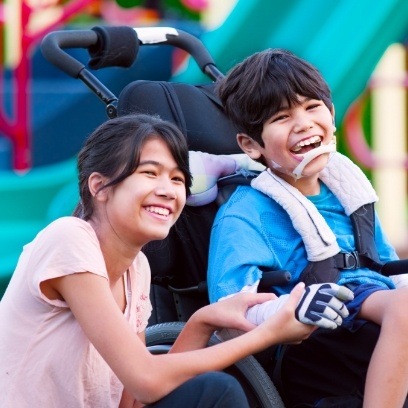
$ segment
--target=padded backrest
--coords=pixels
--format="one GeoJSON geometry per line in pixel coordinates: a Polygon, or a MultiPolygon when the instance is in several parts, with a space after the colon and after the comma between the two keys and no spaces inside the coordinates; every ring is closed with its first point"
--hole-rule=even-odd
{"type": "Polygon", "coordinates": [[[224,114],[221,103],[214,94],[214,84],[195,86],[190,84],[140,80],[128,84],[121,92],[118,102],[118,115],[136,112],[140,113],[157,114],[164,119],[175,123],[182,131],[187,138],[190,150],[203,151],[216,154],[225,154],[242,153],[236,141],[237,130],[234,124],[224,114]]]}
{"type": "MultiPolygon", "coordinates": [[[[138,80],[127,85],[118,96],[118,114],[123,115],[131,113],[144,113],[157,115],[176,124],[186,136],[190,150],[201,151],[216,154],[227,154],[242,153],[236,141],[236,127],[224,114],[221,103],[215,95],[213,84],[198,86],[188,84],[138,80]]],[[[177,320],[185,320],[197,308],[208,302],[208,296],[205,290],[193,295],[188,303],[188,312],[180,314],[174,307],[173,295],[165,288],[169,285],[178,289],[194,287],[206,280],[207,260],[211,227],[219,205],[214,202],[200,207],[185,207],[179,219],[171,230],[169,236],[164,240],[149,243],[143,250],[149,260],[152,272],[152,289],[151,296],[154,307],[154,314],[150,322],[151,324],[177,320]]]]}

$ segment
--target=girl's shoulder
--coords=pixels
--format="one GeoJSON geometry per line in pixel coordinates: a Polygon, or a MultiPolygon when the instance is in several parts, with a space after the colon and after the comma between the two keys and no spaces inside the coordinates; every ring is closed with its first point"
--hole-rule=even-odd
{"type": "Polygon", "coordinates": [[[39,233],[32,242],[25,246],[16,269],[17,273],[29,275],[33,293],[38,293],[41,282],[47,280],[85,271],[94,273],[103,277],[107,277],[106,267],[97,237],[90,224],[83,220],[73,217],[62,217],[52,222],[39,233]]]}
{"type": "Polygon", "coordinates": [[[88,222],[76,217],[70,216],[66,216],[57,219],[53,221],[49,224],[38,234],[37,238],[46,237],[58,237],[60,240],[62,236],[64,239],[68,239],[72,236],[77,237],[83,234],[86,235],[95,235],[94,231],[92,227],[88,222]]]}
{"type": "Polygon", "coordinates": [[[71,228],[76,229],[80,228],[92,230],[92,228],[90,224],[86,221],[76,217],[72,216],[65,216],[57,219],[51,222],[46,228],[52,229],[71,228]]]}
{"type": "Polygon", "coordinates": [[[52,222],[41,231],[37,235],[31,243],[25,247],[37,253],[46,253],[57,256],[76,256],[76,254],[82,254],[85,258],[86,255],[93,256],[100,251],[99,241],[91,225],[87,222],[76,217],[67,216],[57,219],[52,222]]]}

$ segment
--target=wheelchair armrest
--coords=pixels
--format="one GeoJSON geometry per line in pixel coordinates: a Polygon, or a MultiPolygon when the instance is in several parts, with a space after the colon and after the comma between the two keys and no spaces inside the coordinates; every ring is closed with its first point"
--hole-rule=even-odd
{"type": "Polygon", "coordinates": [[[384,264],[382,268],[381,269],[381,273],[385,276],[404,274],[408,273],[408,259],[403,259],[401,260],[391,261],[384,264]]]}
{"type": "Polygon", "coordinates": [[[262,277],[259,284],[258,288],[258,292],[270,292],[271,286],[285,286],[290,282],[292,277],[290,272],[286,270],[279,270],[277,271],[263,271],[262,277]]]}
{"type": "MultiPolygon", "coordinates": [[[[290,272],[286,270],[279,270],[277,271],[264,271],[258,287],[258,292],[269,292],[271,286],[283,286],[289,283],[292,277],[290,272]]],[[[182,288],[176,288],[168,284],[168,288],[172,293],[182,295],[198,293],[207,293],[208,289],[207,282],[202,280],[198,285],[190,287],[182,288]]]]}
{"type": "Polygon", "coordinates": [[[190,287],[182,288],[177,288],[170,285],[168,285],[168,288],[171,293],[179,294],[180,295],[187,294],[191,294],[198,293],[207,294],[208,288],[206,280],[198,283],[198,285],[190,287]]]}

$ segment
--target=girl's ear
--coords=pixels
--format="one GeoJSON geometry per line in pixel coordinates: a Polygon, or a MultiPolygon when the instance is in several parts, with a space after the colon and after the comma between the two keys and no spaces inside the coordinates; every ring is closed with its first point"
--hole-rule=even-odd
{"type": "Polygon", "coordinates": [[[240,147],[251,159],[256,160],[258,159],[262,156],[260,151],[261,147],[258,142],[257,142],[249,136],[243,133],[239,133],[238,135],[237,133],[237,140],[238,144],[240,147]]]}
{"type": "Polygon", "coordinates": [[[108,189],[103,188],[107,181],[106,177],[102,176],[99,172],[94,172],[89,176],[88,181],[88,187],[91,194],[96,200],[100,201],[104,201],[107,197],[107,193],[108,189]]]}

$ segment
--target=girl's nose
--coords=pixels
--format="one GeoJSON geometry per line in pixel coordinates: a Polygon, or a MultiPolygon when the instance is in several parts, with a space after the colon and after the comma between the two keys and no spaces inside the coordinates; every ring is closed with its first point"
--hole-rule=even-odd
{"type": "Polygon", "coordinates": [[[169,199],[173,199],[177,198],[176,190],[169,180],[165,182],[161,182],[159,186],[157,186],[155,192],[158,196],[165,197],[169,199]]]}

